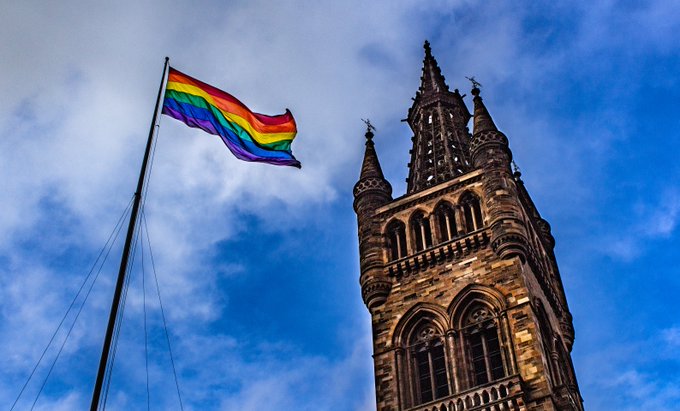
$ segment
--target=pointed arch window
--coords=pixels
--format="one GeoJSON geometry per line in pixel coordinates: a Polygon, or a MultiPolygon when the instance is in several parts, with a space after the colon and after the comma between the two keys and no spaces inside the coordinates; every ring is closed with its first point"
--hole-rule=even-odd
{"type": "Polygon", "coordinates": [[[413,377],[412,386],[415,405],[426,403],[449,395],[449,386],[446,367],[446,359],[443,338],[436,328],[429,324],[425,324],[416,331],[412,336],[410,343],[410,350],[412,377],[413,377]]]}
{"type": "Polygon", "coordinates": [[[418,212],[411,218],[411,228],[412,230],[414,247],[416,252],[421,251],[432,246],[432,234],[429,219],[425,216],[423,212],[418,212]]]}
{"type": "Polygon", "coordinates": [[[406,232],[404,223],[400,221],[395,220],[388,225],[386,231],[389,250],[390,255],[389,256],[390,262],[406,256],[406,232]]]}
{"type": "Polygon", "coordinates": [[[439,242],[442,243],[450,240],[457,236],[457,229],[454,210],[448,203],[441,203],[435,211],[436,222],[439,234],[439,242]]]}
{"type": "Polygon", "coordinates": [[[483,221],[480,202],[479,198],[473,194],[468,192],[463,195],[460,202],[463,212],[465,220],[465,229],[468,233],[479,229],[483,227],[483,221]]]}
{"type": "Polygon", "coordinates": [[[473,387],[481,385],[503,378],[505,375],[505,371],[496,320],[490,308],[487,306],[479,304],[471,308],[466,319],[466,345],[467,355],[470,366],[470,373],[473,387]]]}

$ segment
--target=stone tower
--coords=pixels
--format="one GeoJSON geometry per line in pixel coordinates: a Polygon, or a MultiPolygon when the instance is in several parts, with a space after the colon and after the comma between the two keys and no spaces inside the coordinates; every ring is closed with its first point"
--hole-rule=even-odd
{"type": "Polygon", "coordinates": [[[520,173],[511,171],[512,154],[506,136],[497,129],[476,87],[472,88],[473,116],[457,89],[451,93],[426,41],[421,84],[406,118],[414,134],[406,194],[393,200],[391,184],[384,177],[377,156],[370,127],[366,134],[366,149],[360,177],[354,188],[354,208],[357,214],[360,256],[360,281],[362,297],[372,317],[375,383],[378,411],[541,410],[584,410],[570,355],[575,336],[553,249],[555,244],[548,222],[541,217],[522,182],[520,173]],[[472,135],[466,125],[473,119],[472,135]]]}

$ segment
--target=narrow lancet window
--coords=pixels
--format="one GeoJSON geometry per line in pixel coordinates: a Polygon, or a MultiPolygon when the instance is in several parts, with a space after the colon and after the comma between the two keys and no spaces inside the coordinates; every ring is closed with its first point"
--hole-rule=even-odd
{"type": "Polygon", "coordinates": [[[501,348],[496,321],[491,311],[488,307],[479,305],[473,308],[468,316],[467,321],[466,333],[468,357],[470,365],[470,370],[472,381],[472,386],[478,386],[503,378],[505,375],[501,348]]]}
{"type": "Polygon", "coordinates": [[[386,234],[390,253],[389,257],[390,261],[396,260],[406,256],[406,240],[405,225],[399,221],[393,221],[388,225],[386,234]]]}
{"type": "Polygon", "coordinates": [[[421,251],[432,246],[432,234],[429,219],[421,212],[417,212],[411,220],[411,224],[414,246],[416,252],[421,251]]]}
{"type": "Polygon", "coordinates": [[[452,207],[448,203],[443,203],[438,206],[435,212],[437,226],[439,233],[439,242],[442,243],[451,240],[457,236],[457,228],[455,218],[455,214],[452,207]]]}
{"type": "Polygon", "coordinates": [[[480,201],[478,197],[471,193],[466,193],[461,198],[460,204],[463,209],[463,212],[465,220],[465,228],[468,233],[479,229],[483,227],[483,219],[482,217],[480,201]]]}
{"type": "Polygon", "coordinates": [[[416,405],[426,403],[449,395],[449,386],[446,368],[446,359],[443,340],[442,336],[430,325],[426,325],[421,328],[415,333],[411,342],[411,348],[412,368],[414,379],[412,386],[416,405]]]}

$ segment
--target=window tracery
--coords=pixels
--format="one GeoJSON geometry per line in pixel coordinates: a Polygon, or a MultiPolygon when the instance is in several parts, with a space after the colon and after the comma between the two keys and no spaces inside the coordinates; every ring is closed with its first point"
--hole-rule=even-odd
{"type": "Polygon", "coordinates": [[[412,384],[412,388],[415,405],[429,402],[436,399],[445,397],[449,395],[449,385],[446,366],[445,344],[443,338],[437,329],[430,324],[426,324],[419,329],[413,336],[410,346],[410,353],[412,384]]]}
{"type": "Polygon", "coordinates": [[[490,307],[483,305],[477,305],[470,310],[465,321],[467,355],[469,360],[470,368],[470,372],[472,379],[472,386],[479,386],[495,380],[502,379],[505,375],[505,370],[503,362],[503,358],[495,316],[490,307]]]}

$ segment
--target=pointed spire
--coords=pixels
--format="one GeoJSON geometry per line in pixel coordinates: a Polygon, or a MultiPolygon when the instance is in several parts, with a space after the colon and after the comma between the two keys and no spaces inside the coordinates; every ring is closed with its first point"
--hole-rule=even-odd
{"type": "Polygon", "coordinates": [[[366,147],[360,175],[358,182],[355,184],[353,192],[355,199],[355,210],[359,210],[359,203],[362,198],[367,200],[361,201],[370,207],[382,205],[392,200],[392,188],[390,184],[384,177],[375,148],[373,140],[374,135],[372,131],[374,129],[367,121],[367,130],[365,134],[366,140],[366,147]]]}
{"type": "Polygon", "coordinates": [[[471,116],[458,90],[450,91],[434,56],[429,42],[425,40],[424,47],[425,53],[420,86],[413,101],[406,120],[413,131],[411,157],[409,164],[409,175],[407,179],[407,193],[412,193],[449,180],[468,171],[471,164],[469,150],[470,135],[467,125],[471,116]]]}
{"type": "Polygon", "coordinates": [[[473,135],[470,144],[470,151],[474,166],[491,168],[498,167],[506,168],[510,174],[511,170],[512,153],[509,147],[507,138],[502,132],[498,130],[482,100],[477,82],[470,78],[473,83],[473,88],[471,92],[474,97],[473,135]]]}
{"type": "Polygon", "coordinates": [[[375,149],[373,139],[374,135],[371,129],[369,127],[365,134],[366,142],[366,148],[360,176],[360,180],[370,177],[374,177],[384,179],[384,177],[375,149]]]}
{"type": "Polygon", "coordinates": [[[485,131],[498,131],[489,113],[484,104],[480,95],[480,89],[475,86],[471,92],[473,94],[474,110],[473,135],[485,131]]]}
{"type": "Polygon", "coordinates": [[[423,69],[419,91],[420,94],[427,94],[448,91],[448,87],[443,76],[436,60],[432,54],[432,52],[429,41],[426,40],[424,44],[425,53],[425,57],[423,61],[423,69]]]}

